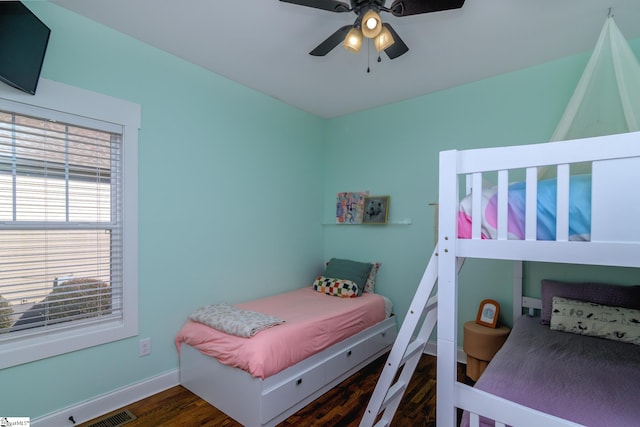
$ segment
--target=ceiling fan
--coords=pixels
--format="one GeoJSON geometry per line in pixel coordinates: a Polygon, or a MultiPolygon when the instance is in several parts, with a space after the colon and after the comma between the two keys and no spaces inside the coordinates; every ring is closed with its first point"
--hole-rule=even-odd
{"type": "Polygon", "coordinates": [[[349,4],[336,0],[279,0],[283,2],[325,10],[338,13],[353,12],[357,15],[354,24],[343,26],[312,50],[309,54],[315,56],[324,56],[342,42],[346,49],[358,53],[362,44],[362,36],[372,39],[378,52],[384,51],[390,59],[395,59],[410,50],[388,22],[382,23],[379,12],[387,12],[397,17],[401,17],[420,14],[461,8],[466,0],[394,0],[389,8],[384,6],[386,0],[350,0],[349,4]]]}

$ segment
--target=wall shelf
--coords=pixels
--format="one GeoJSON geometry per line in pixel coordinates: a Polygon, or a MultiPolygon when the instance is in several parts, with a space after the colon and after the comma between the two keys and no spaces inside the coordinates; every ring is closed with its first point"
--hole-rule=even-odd
{"type": "Polygon", "coordinates": [[[395,220],[389,221],[385,224],[338,224],[333,221],[325,221],[321,224],[324,226],[346,226],[344,227],[353,226],[369,226],[374,227],[374,226],[397,225],[412,225],[412,219],[404,219],[402,220],[395,220]]]}

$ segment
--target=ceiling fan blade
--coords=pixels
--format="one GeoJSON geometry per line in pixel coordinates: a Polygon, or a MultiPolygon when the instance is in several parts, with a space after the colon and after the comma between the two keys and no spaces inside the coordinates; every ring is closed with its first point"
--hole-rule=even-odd
{"type": "Polygon", "coordinates": [[[340,1],[334,0],[281,0],[279,1],[293,4],[315,8],[335,12],[347,12],[351,11],[349,4],[340,1]]]}
{"type": "Polygon", "coordinates": [[[406,53],[409,49],[407,45],[403,41],[390,24],[387,23],[383,23],[383,26],[389,30],[392,35],[394,42],[391,46],[386,49],[385,48],[385,52],[390,59],[394,59],[406,53]]]}
{"type": "Polygon", "coordinates": [[[352,25],[347,25],[342,27],[335,32],[315,48],[308,54],[315,56],[324,56],[328,53],[344,40],[347,34],[352,27],[352,25]]]}
{"type": "Polygon", "coordinates": [[[466,0],[394,0],[390,8],[389,9],[394,16],[400,17],[427,13],[447,10],[461,8],[466,0]]]}

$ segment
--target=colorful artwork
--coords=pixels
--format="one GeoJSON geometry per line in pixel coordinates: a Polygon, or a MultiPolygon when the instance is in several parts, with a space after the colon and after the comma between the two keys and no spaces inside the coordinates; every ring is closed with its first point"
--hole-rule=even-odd
{"type": "Polygon", "coordinates": [[[364,208],[364,201],[370,192],[366,191],[367,192],[342,192],[337,194],[336,217],[336,224],[361,224],[363,220],[364,208]]]}

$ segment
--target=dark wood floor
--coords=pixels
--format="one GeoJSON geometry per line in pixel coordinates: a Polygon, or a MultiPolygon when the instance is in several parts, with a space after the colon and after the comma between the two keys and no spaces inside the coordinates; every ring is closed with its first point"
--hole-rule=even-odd
{"type": "MultiPolygon", "coordinates": [[[[335,426],[346,427],[357,426],[365,410],[382,369],[387,354],[349,378],[322,396],[281,423],[278,427],[288,427],[335,426]]],[[[125,407],[138,418],[126,424],[127,427],[154,426],[179,427],[204,426],[239,426],[241,425],[181,386],[177,386],[125,407]]],[[[436,357],[423,355],[393,421],[392,426],[405,427],[427,427],[435,426],[436,378],[436,357]]],[[[458,365],[458,380],[469,383],[464,374],[464,365],[458,365]]]]}

